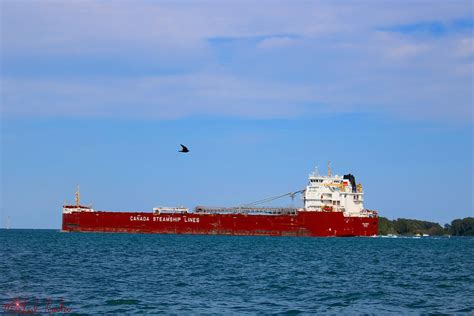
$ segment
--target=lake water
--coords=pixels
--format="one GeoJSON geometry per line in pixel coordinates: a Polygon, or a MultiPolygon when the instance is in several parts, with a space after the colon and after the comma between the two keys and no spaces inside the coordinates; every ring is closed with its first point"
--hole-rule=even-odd
{"type": "Polygon", "coordinates": [[[263,237],[66,233],[52,230],[0,230],[0,312],[57,311],[85,314],[106,313],[238,314],[385,313],[445,313],[472,314],[474,309],[474,238],[331,238],[263,237]]]}

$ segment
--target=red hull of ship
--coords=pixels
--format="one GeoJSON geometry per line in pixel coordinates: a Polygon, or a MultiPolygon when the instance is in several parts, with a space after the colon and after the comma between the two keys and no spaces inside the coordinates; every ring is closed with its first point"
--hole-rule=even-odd
{"type": "Polygon", "coordinates": [[[62,230],[69,232],[116,232],[139,233],[179,234],[196,234],[266,236],[339,236],[343,237],[356,236],[373,236],[378,234],[378,217],[344,217],[343,212],[318,212],[300,211],[295,215],[257,215],[235,214],[201,214],[197,213],[175,214],[130,213],[122,212],[75,212],[63,214],[62,230]]]}

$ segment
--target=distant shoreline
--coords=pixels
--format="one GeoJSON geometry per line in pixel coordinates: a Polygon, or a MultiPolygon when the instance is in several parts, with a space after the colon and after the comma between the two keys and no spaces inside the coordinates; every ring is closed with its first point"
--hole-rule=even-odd
{"type": "Polygon", "coordinates": [[[399,218],[395,220],[390,220],[384,217],[379,217],[379,236],[387,236],[391,235],[398,236],[421,236],[425,235],[432,236],[474,236],[474,217],[468,217],[461,219],[454,219],[450,224],[446,224],[443,228],[439,223],[419,220],[411,219],[399,218]]]}

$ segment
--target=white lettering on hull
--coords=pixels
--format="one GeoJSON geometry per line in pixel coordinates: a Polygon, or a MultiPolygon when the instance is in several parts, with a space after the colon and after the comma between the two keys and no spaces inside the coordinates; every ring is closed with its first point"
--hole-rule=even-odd
{"type": "Polygon", "coordinates": [[[153,217],[153,221],[158,222],[156,221],[163,222],[180,222],[181,220],[181,218],[179,217],[175,217],[167,216],[165,217],[153,217]]]}
{"type": "MultiPolygon", "coordinates": [[[[199,223],[199,218],[195,217],[186,217],[180,218],[182,217],[164,216],[153,216],[153,222],[179,222],[182,220],[186,223],[199,223]]],[[[141,221],[145,222],[146,221],[150,221],[150,217],[146,216],[142,216],[138,215],[140,216],[130,216],[130,221],[141,221]]]]}
{"type": "Polygon", "coordinates": [[[199,223],[199,218],[189,218],[185,217],[184,220],[184,222],[186,222],[199,223]]]}
{"type": "Polygon", "coordinates": [[[148,221],[151,219],[147,216],[142,216],[138,215],[140,216],[130,216],[130,221],[148,221]]]}

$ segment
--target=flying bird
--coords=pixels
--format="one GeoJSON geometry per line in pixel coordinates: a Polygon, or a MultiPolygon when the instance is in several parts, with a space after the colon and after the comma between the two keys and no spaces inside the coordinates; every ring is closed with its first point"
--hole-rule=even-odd
{"type": "Polygon", "coordinates": [[[185,146],[181,144],[179,145],[182,147],[180,151],[179,149],[179,152],[185,153],[189,152],[189,149],[185,146]]]}

